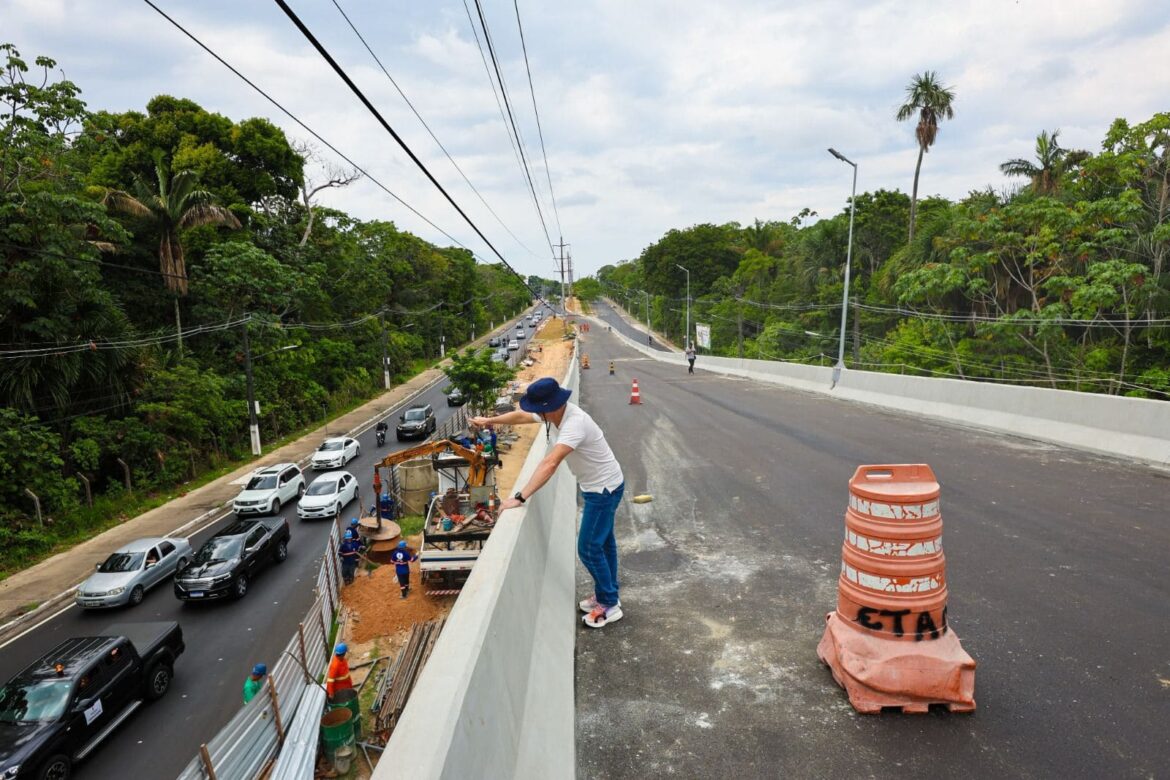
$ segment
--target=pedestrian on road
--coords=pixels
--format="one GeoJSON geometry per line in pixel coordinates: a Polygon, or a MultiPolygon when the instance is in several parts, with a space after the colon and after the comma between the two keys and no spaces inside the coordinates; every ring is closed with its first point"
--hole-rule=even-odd
{"type": "Polygon", "coordinates": [[[400,588],[400,596],[403,600],[408,597],[410,586],[410,563],[418,560],[418,555],[410,548],[405,540],[400,540],[397,547],[391,554],[391,559],[395,566],[396,574],[400,588]]]}
{"type": "Polygon", "coordinates": [[[338,691],[349,689],[353,687],[346,658],[348,649],[346,643],[340,643],[335,647],[334,654],[329,665],[326,678],[326,691],[328,698],[332,699],[338,691]]]}
{"type": "Polygon", "coordinates": [[[572,391],[559,386],[555,379],[546,377],[534,381],[520,400],[521,410],[491,417],[476,417],[471,421],[477,426],[546,423],[546,438],[554,426],[557,433],[556,441],[525,486],[500,504],[501,511],[522,505],[551,478],[563,460],[578,480],[584,499],[584,507],[578,541],[578,555],[595,582],[594,594],[580,603],[585,625],[598,629],[623,617],[619,595],[617,548],[614,530],[614,517],[624,491],[624,475],[598,424],[577,405],[567,402],[572,391]]]}
{"type": "Polygon", "coordinates": [[[694,365],[696,358],[696,351],[692,342],[688,347],[685,353],[688,364],[688,374],[694,374],[694,365]]]}
{"type": "Polygon", "coordinates": [[[244,704],[248,704],[262,688],[267,674],[267,666],[263,663],[257,663],[254,666],[250,675],[245,679],[243,687],[243,700],[244,704]]]}
{"type": "Polygon", "coordinates": [[[339,546],[339,555],[341,563],[342,575],[345,585],[353,583],[360,557],[360,544],[356,539],[356,535],[353,531],[347,530],[344,539],[339,546]]]}

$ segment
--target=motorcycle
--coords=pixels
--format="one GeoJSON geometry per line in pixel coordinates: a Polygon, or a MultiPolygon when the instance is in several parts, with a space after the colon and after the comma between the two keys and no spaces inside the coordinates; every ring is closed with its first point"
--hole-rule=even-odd
{"type": "Polygon", "coordinates": [[[386,435],[386,431],[383,429],[377,429],[376,432],[376,440],[377,446],[382,447],[385,443],[386,435]]]}

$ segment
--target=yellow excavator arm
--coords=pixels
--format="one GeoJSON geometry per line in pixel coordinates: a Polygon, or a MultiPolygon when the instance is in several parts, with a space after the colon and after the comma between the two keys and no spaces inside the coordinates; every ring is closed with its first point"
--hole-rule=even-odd
{"type": "Polygon", "coordinates": [[[467,485],[476,487],[484,485],[487,477],[487,463],[483,454],[447,440],[439,440],[422,444],[389,454],[376,464],[374,468],[376,482],[380,482],[377,469],[389,467],[414,459],[440,453],[448,450],[468,461],[469,467],[467,485]]]}

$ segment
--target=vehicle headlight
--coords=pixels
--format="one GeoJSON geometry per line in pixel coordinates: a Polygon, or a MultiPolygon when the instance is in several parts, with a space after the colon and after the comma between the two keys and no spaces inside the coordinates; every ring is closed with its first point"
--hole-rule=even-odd
{"type": "Polygon", "coordinates": [[[20,765],[13,765],[5,769],[0,776],[0,780],[15,780],[20,772],[20,765]]]}
{"type": "Polygon", "coordinates": [[[211,583],[217,583],[229,580],[233,577],[231,574],[224,574],[211,578],[211,583]]]}
{"type": "Polygon", "coordinates": [[[109,590],[105,595],[110,596],[115,596],[119,595],[125,591],[125,587],[120,587],[109,590]]]}

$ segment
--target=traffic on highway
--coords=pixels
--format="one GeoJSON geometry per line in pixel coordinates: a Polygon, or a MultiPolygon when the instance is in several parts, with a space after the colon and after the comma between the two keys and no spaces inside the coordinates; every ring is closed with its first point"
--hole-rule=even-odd
{"type": "MultiPolygon", "coordinates": [[[[448,381],[439,380],[381,417],[391,426],[411,421],[410,410],[427,409],[420,430],[379,445],[372,420],[355,432],[329,431],[303,470],[295,462],[267,465],[246,477],[231,508],[188,537],[144,539],[112,553],[80,588],[74,604],[0,648],[0,680],[15,680],[0,701],[0,737],[10,742],[43,721],[58,721],[110,709],[110,703],[78,688],[82,658],[60,674],[75,682],[43,688],[57,697],[51,702],[30,704],[27,681],[45,673],[55,679],[50,658],[86,638],[109,637],[110,623],[169,623],[181,627],[182,665],[167,681],[167,696],[153,695],[148,687],[117,691],[120,712],[127,712],[79,744],[58,734],[33,754],[0,755],[0,778],[39,777],[46,766],[58,773],[78,759],[84,778],[174,777],[241,706],[241,684],[256,663],[273,664],[312,601],[323,547],[333,524],[361,514],[362,502],[374,500],[369,478],[375,463],[387,454],[411,446],[406,438],[425,438],[458,410],[447,402],[448,381]]],[[[517,325],[509,323],[498,332],[518,341],[530,337],[536,320],[522,315],[517,325]]],[[[85,646],[109,653],[111,641],[94,639],[85,646]]],[[[506,354],[510,365],[522,360],[522,349],[506,354]]],[[[176,528],[188,518],[175,518],[176,528]]]]}

